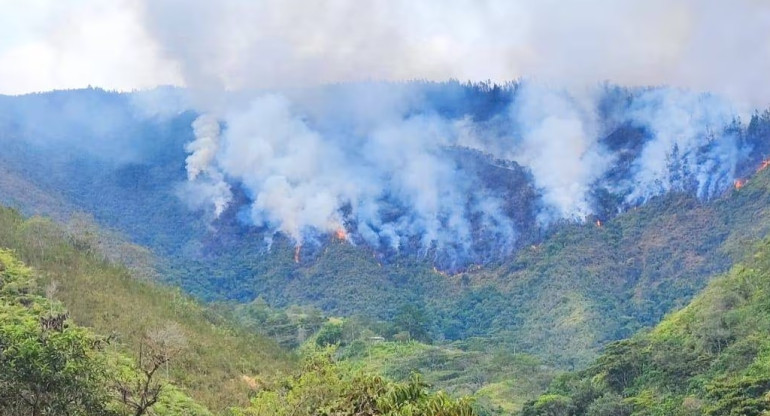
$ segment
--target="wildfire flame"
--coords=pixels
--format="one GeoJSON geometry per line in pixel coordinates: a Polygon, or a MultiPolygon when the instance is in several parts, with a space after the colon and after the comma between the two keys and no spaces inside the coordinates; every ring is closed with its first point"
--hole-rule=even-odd
{"type": "Polygon", "coordinates": [[[295,247],[294,258],[295,263],[299,263],[300,255],[301,245],[298,245],[295,247]]]}
{"type": "Polygon", "coordinates": [[[596,221],[596,225],[597,227],[601,227],[602,225],[602,221],[597,219],[596,221]]]}
{"type": "Polygon", "coordinates": [[[336,230],[335,234],[334,234],[337,239],[342,240],[347,240],[348,236],[346,231],[344,228],[340,228],[336,230]]]}
{"type": "Polygon", "coordinates": [[[746,180],[744,179],[738,179],[734,181],[734,186],[736,190],[739,189],[740,189],[746,184],[746,180]]]}
{"type": "Polygon", "coordinates": [[[761,164],[757,170],[757,173],[765,169],[770,166],[770,159],[765,159],[761,164]]]}

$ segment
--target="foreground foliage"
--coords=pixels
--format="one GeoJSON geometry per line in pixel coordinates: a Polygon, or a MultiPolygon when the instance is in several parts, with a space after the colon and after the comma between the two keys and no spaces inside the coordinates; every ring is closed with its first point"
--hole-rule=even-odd
{"type": "Polygon", "coordinates": [[[294,359],[269,338],[252,334],[175,289],[164,287],[136,277],[127,269],[104,258],[98,248],[102,236],[91,227],[78,226],[68,229],[41,217],[24,218],[12,209],[0,208],[0,247],[12,248],[16,256],[35,269],[35,280],[40,288],[52,288],[50,297],[66,306],[69,319],[113,340],[112,347],[138,364],[142,347],[147,345],[147,335],[175,324],[185,336],[186,350],[169,365],[163,365],[162,373],[197,401],[214,411],[221,412],[231,406],[247,404],[250,389],[241,379],[242,374],[257,375],[288,371],[294,368],[294,359]]]}
{"type": "Polygon", "coordinates": [[[650,331],[609,345],[599,359],[589,369],[560,377],[550,387],[548,393],[527,405],[523,415],[666,415],[757,416],[770,414],[770,240],[760,245],[756,254],[721,278],[714,281],[687,307],[671,315],[650,331]]]}
{"type": "Polygon", "coordinates": [[[0,370],[0,413],[4,415],[52,415],[143,415],[155,410],[157,415],[209,415],[208,411],[195,403],[167,382],[144,372],[143,367],[117,352],[110,346],[111,340],[94,334],[89,330],[70,323],[60,304],[39,294],[30,270],[16,260],[10,252],[0,249],[0,370]],[[178,411],[167,411],[174,405],[178,411]],[[141,404],[134,399],[141,397],[141,404]],[[141,381],[133,385],[132,380],[141,381]],[[157,404],[159,409],[151,409],[157,404]]]}
{"type": "MultiPolygon", "coordinates": [[[[278,415],[282,414],[389,415],[474,415],[468,399],[455,400],[443,393],[429,394],[427,385],[416,379],[400,384],[333,362],[329,349],[311,350],[299,369],[269,340],[244,333],[225,318],[173,291],[129,277],[126,270],[98,258],[78,236],[64,233],[57,225],[39,218],[25,220],[12,210],[0,209],[0,239],[15,246],[20,254],[42,269],[36,273],[22,264],[11,251],[0,249],[0,370],[0,415],[171,415],[204,416],[212,414],[192,397],[198,398],[218,413],[278,415]],[[102,336],[71,321],[85,322],[106,336],[102,336]],[[227,383],[215,383],[219,376],[227,383]]],[[[341,339],[335,323],[329,325],[306,345],[338,343],[341,339]]]]}
{"type": "Polygon", "coordinates": [[[265,387],[253,398],[249,407],[234,412],[239,416],[310,416],[314,415],[357,416],[373,416],[377,415],[398,416],[471,416],[475,414],[468,399],[455,400],[441,392],[433,394],[429,393],[426,384],[417,376],[412,377],[409,381],[401,383],[390,382],[380,377],[352,371],[343,364],[335,363],[332,357],[333,347],[321,350],[309,352],[304,361],[301,373],[265,387]]]}

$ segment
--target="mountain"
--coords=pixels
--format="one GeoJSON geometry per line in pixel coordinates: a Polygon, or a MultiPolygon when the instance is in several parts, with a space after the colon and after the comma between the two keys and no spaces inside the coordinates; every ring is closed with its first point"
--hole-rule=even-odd
{"type": "Polygon", "coordinates": [[[767,334],[770,327],[770,295],[770,241],[766,240],[756,247],[756,251],[723,275],[715,279],[685,307],[670,314],[656,326],[627,339],[609,344],[598,359],[585,370],[560,376],[543,396],[527,405],[523,415],[650,415],[655,414],[678,415],[766,415],[770,409],[770,385],[768,348],[770,344],[767,334]]]}
{"type": "MultiPolygon", "coordinates": [[[[474,263],[458,270],[441,259],[451,253],[406,242],[398,252],[369,245],[354,233],[342,241],[328,235],[310,239],[299,250],[289,237],[249,223],[244,210],[252,197],[246,188],[233,185],[234,201],[217,220],[188,207],[185,197],[185,144],[195,140],[190,126],[196,115],[178,110],[147,116],[149,95],[112,93],[94,89],[2,98],[3,200],[25,211],[64,218],[76,211],[88,212],[100,224],[126,234],[135,243],[149,247],[159,258],[162,278],[203,299],[249,301],[260,297],[273,306],[314,305],[330,313],[390,320],[403,304],[417,304],[431,312],[431,336],[453,340],[479,335],[504,334],[527,351],[543,343],[566,352],[546,357],[585,364],[590,357],[579,355],[657,321],[666,312],[686,301],[713,275],[726,270],[741,251],[736,241],[762,236],[763,230],[743,227],[762,210],[762,189],[734,191],[731,176],[743,180],[762,164],[770,131],[770,115],[754,114],[746,125],[728,118],[721,137],[717,125],[674,131],[693,135],[690,150],[674,141],[667,154],[665,181],[638,189],[629,187],[647,145],[664,136],[657,114],[678,102],[676,108],[691,110],[693,122],[712,122],[719,106],[708,96],[691,96],[663,89],[633,90],[607,86],[596,107],[606,133],[600,142],[613,153],[615,164],[592,184],[593,212],[583,223],[563,219],[544,227],[540,221],[549,210],[543,207],[548,192],[532,169],[459,144],[440,151],[489,193],[506,202],[502,208],[517,233],[508,255],[493,236],[479,236],[472,246],[474,263]],[[734,149],[733,173],[726,177],[722,147],[734,149]],[[565,345],[585,345],[577,350],[561,348],[565,345]],[[695,240],[695,232],[707,233],[695,240]]],[[[437,114],[447,119],[473,119],[477,130],[494,131],[523,129],[520,122],[503,118],[518,105],[528,109],[531,92],[515,83],[507,86],[420,83],[368,86],[384,97],[405,91],[420,95],[407,111],[437,114]]],[[[359,120],[352,115],[331,115],[329,110],[313,115],[320,127],[342,130],[359,120]]],[[[318,101],[358,93],[365,86],[321,90],[312,97],[318,101]]]]}
{"type": "MultiPolygon", "coordinates": [[[[201,116],[186,110],[181,89],[125,94],[89,89],[0,98],[0,167],[0,200],[26,214],[42,214],[81,230],[89,218],[132,244],[117,244],[106,238],[88,243],[147,278],[177,287],[207,303],[191,322],[205,322],[211,310],[243,329],[275,337],[286,347],[301,346],[331,315],[362,322],[372,337],[385,337],[382,355],[392,364],[367,366],[404,381],[412,370],[422,370],[433,385],[458,394],[479,393],[510,412],[538,394],[556,372],[590,366],[603,346],[658,323],[666,314],[687,304],[712,278],[728,270],[768,233],[769,180],[765,162],[770,135],[770,112],[754,112],[744,123],[717,97],[663,88],[601,87],[599,97],[587,111],[579,98],[518,83],[504,84],[417,83],[328,86],[314,91],[276,93],[247,104],[204,132],[191,127],[201,116]],[[292,219],[314,225],[312,211],[284,212],[268,204],[262,186],[268,178],[289,176],[306,163],[312,183],[349,195],[351,188],[369,190],[334,207],[335,228],[287,227],[292,219]],[[278,137],[271,151],[286,164],[272,165],[266,179],[254,160],[244,161],[254,119],[278,137]],[[221,152],[191,182],[191,160],[202,148],[190,144],[219,134],[221,152]],[[231,198],[218,214],[208,193],[220,174],[231,198]],[[294,149],[329,144],[328,161],[296,158],[294,149]],[[447,194],[411,188],[410,179],[432,174],[434,189],[446,189],[447,194]],[[420,342],[393,361],[387,349],[405,337],[420,342]],[[553,137],[563,137],[585,145],[576,162],[553,137]],[[440,201],[433,223],[426,220],[430,200],[440,201]],[[377,175],[360,176],[365,167],[377,175]],[[487,368],[484,378],[474,368],[487,368]]],[[[299,206],[314,206],[316,189],[304,189],[297,180],[288,189],[299,206]]],[[[221,409],[219,389],[201,382],[196,400],[221,409]]],[[[74,293],[71,299],[73,316],[91,306],[74,293]]],[[[224,357],[222,379],[233,380],[235,370],[224,357]]],[[[362,356],[344,347],[341,353],[360,363],[362,356]]],[[[245,373],[259,374],[265,370],[250,365],[245,373]]],[[[154,307],[167,308],[166,301],[156,300],[154,307]]],[[[31,254],[23,259],[39,268],[31,254]]]]}

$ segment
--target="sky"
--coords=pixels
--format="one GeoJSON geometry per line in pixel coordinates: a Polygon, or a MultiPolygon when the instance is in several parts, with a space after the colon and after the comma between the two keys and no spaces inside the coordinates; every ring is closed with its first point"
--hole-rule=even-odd
{"type": "Polygon", "coordinates": [[[770,103],[770,1],[764,0],[499,0],[254,0],[0,0],[0,94],[11,94],[91,86],[120,90],[146,89],[159,85],[177,85],[206,90],[236,90],[246,88],[277,88],[363,80],[453,79],[506,81],[523,77],[560,85],[577,86],[606,81],[627,85],[667,85],[715,92],[758,105],[770,103]]]}

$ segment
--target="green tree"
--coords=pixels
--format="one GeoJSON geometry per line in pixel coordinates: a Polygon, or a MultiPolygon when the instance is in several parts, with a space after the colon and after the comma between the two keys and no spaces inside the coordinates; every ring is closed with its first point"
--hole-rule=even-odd
{"type": "Polygon", "coordinates": [[[396,332],[405,332],[413,339],[424,342],[431,342],[429,331],[429,318],[424,308],[418,305],[412,304],[408,304],[401,307],[394,319],[393,325],[396,332]]]}
{"type": "Polygon", "coordinates": [[[630,404],[624,401],[622,396],[612,393],[607,393],[593,402],[588,408],[586,414],[588,416],[628,416],[632,413],[632,408],[630,404]]]}
{"type": "Polygon", "coordinates": [[[233,410],[236,416],[309,416],[324,415],[349,416],[475,416],[469,399],[455,400],[440,392],[435,394],[428,392],[427,387],[417,376],[404,383],[394,383],[377,376],[352,372],[332,359],[334,348],[328,348],[317,351],[310,351],[305,358],[302,372],[261,391],[256,395],[248,408],[233,410]]]}
{"type": "Polygon", "coordinates": [[[106,407],[109,399],[106,383],[107,372],[105,363],[99,351],[101,341],[81,328],[67,328],[62,325],[55,328],[44,328],[40,320],[24,306],[3,304],[0,308],[0,391],[0,413],[7,415],[108,415],[113,413],[106,407]]]}
{"type": "Polygon", "coordinates": [[[527,405],[522,412],[522,416],[569,416],[573,415],[576,409],[571,398],[566,396],[554,394],[546,394],[541,396],[535,401],[527,405]]]}
{"type": "Polygon", "coordinates": [[[326,322],[321,328],[318,333],[316,337],[316,344],[319,346],[325,346],[339,344],[342,342],[343,334],[343,324],[336,322],[326,322]]]}
{"type": "Polygon", "coordinates": [[[17,261],[9,252],[0,249],[0,370],[0,413],[6,415],[109,415],[112,411],[106,406],[109,402],[106,379],[108,373],[105,359],[101,351],[105,341],[84,329],[67,325],[67,314],[61,312],[49,301],[34,292],[35,287],[30,270],[17,261]]]}
{"type": "Polygon", "coordinates": [[[734,415],[753,416],[767,415],[770,410],[770,399],[768,395],[770,391],[770,376],[764,375],[760,376],[746,376],[734,379],[717,380],[707,387],[708,395],[715,403],[707,408],[705,414],[711,416],[730,416],[734,415]]]}

